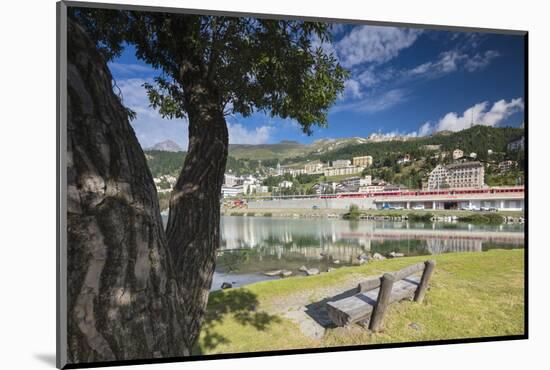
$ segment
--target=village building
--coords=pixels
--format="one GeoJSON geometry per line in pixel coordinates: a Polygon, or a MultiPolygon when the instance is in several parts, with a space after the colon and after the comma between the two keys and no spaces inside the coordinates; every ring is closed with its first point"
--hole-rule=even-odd
{"type": "Polygon", "coordinates": [[[464,152],[463,151],[459,149],[455,149],[452,153],[453,160],[455,160],[460,158],[464,156],[464,152]]]}
{"type": "Polygon", "coordinates": [[[525,138],[523,134],[522,136],[509,142],[507,146],[509,150],[515,151],[518,150],[524,150],[525,138]]]}
{"type": "Polygon", "coordinates": [[[347,167],[351,166],[351,161],[346,159],[339,159],[341,160],[336,160],[332,161],[332,167],[335,168],[347,167]]]}
{"type": "Polygon", "coordinates": [[[364,156],[352,157],[352,163],[354,166],[363,167],[368,167],[372,165],[373,161],[373,157],[368,155],[364,156]]]}
{"type": "Polygon", "coordinates": [[[313,174],[320,173],[324,166],[324,164],[319,161],[316,161],[314,162],[307,163],[304,165],[304,169],[305,173],[309,174],[313,174]]]}
{"type": "Polygon", "coordinates": [[[363,167],[349,166],[345,166],[347,167],[331,167],[325,168],[323,172],[325,177],[326,176],[334,176],[353,175],[361,173],[364,169],[363,167]]]}
{"type": "Polygon", "coordinates": [[[499,171],[503,172],[507,172],[512,170],[517,167],[518,163],[515,161],[510,160],[506,160],[499,163],[498,166],[499,171]]]}

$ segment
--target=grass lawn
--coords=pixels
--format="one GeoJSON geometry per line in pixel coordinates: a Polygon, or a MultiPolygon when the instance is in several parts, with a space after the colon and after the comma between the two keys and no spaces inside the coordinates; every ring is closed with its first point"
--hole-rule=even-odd
{"type": "Polygon", "coordinates": [[[206,317],[199,341],[194,352],[198,354],[229,353],[378,343],[389,343],[524,334],[524,250],[515,250],[495,250],[477,253],[457,253],[432,256],[438,263],[430,287],[423,303],[401,302],[392,305],[385,318],[383,332],[373,334],[357,325],[346,328],[327,329],[322,337],[311,336],[307,330],[307,320],[296,319],[304,316],[304,306],[352,288],[364,277],[398,269],[428,258],[424,256],[377,261],[359,267],[343,267],[330,272],[308,277],[296,277],[253,284],[246,287],[211,293],[206,317]]]}

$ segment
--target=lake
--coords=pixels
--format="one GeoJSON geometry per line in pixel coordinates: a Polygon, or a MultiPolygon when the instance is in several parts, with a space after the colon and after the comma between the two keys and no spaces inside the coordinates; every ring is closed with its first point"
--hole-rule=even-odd
{"type": "Polygon", "coordinates": [[[387,255],[392,252],[402,253],[406,256],[431,255],[444,253],[461,252],[479,253],[494,248],[524,248],[524,224],[477,225],[455,222],[415,223],[408,222],[326,219],[231,216],[221,216],[221,235],[222,239],[212,286],[212,290],[218,290],[223,282],[228,282],[237,287],[260,281],[279,278],[264,275],[265,272],[283,269],[293,271],[293,276],[304,274],[298,269],[302,266],[309,268],[316,268],[323,272],[329,269],[360,264],[359,255],[376,253],[387,255]]]}

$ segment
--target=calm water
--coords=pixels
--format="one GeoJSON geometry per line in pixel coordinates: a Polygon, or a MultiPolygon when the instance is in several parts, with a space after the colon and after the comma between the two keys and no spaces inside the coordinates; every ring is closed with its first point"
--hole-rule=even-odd
{"type": "Polygon", "coordinates": [[[336,219],[293,219],[262,217],[230,216],[221,216],[221,233],[222,239],[212,290],[218,290],[223,282],[229,282],[236,286],[240,286],[263,280],[274,279],[263,274],[268,271],[284,269],[293,271],[293,275],[303,274],[298,269],[303,265],[309,268],[317,268],[321,271],[325,271],[329,268],[359,264],[358,255],[378,253],[386,255],[392,252],[403,253],[407,256],[428,255],[457,252],[481,252],[495,248],[524,248],[524,230],[521,224],[492,226],[457,223],[418,223],[379,221],[351,221],[336,219]]]}

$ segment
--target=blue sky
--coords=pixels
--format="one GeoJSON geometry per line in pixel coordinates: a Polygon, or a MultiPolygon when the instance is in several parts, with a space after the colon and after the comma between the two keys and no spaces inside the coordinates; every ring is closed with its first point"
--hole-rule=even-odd
{"type": "MultiPolygon", "coordinates": [[[[396,135],[424,136],[440,130],[456,131],[469,127],[472,120],[477,124],[493,126],[521,126],[524,120],[524,42],[521,36],[502,35],[485,33],[453,32],[389,27],[334,25],[332,29],[333,39],[331,43],[315,43],[335,55],[343,66],[352,72],[343,94],[329,111],[327,128],[315,128],[312,136],[304,135],[296,122],[274,118],[258,113],[246,118],[236,115],[227,117],[231,143],[251,144],[276,143],[285,140],[295,140],[306,144],[319,139],[357,136],[366,137],[372,134],[391,136],[396,135]]],[[[158,113],[150,107],[142,84],[153,79],[158,73],[135,57],[133,47],[127,47],[121,56],[109,64],[117,85],[122,93],[124,104],[136,111],[137,117],[132,124],[143,148],[167,139],[173,140],[183,147],[187,147],[187,124],[185,120],[163,120],[158,113]]]]}

